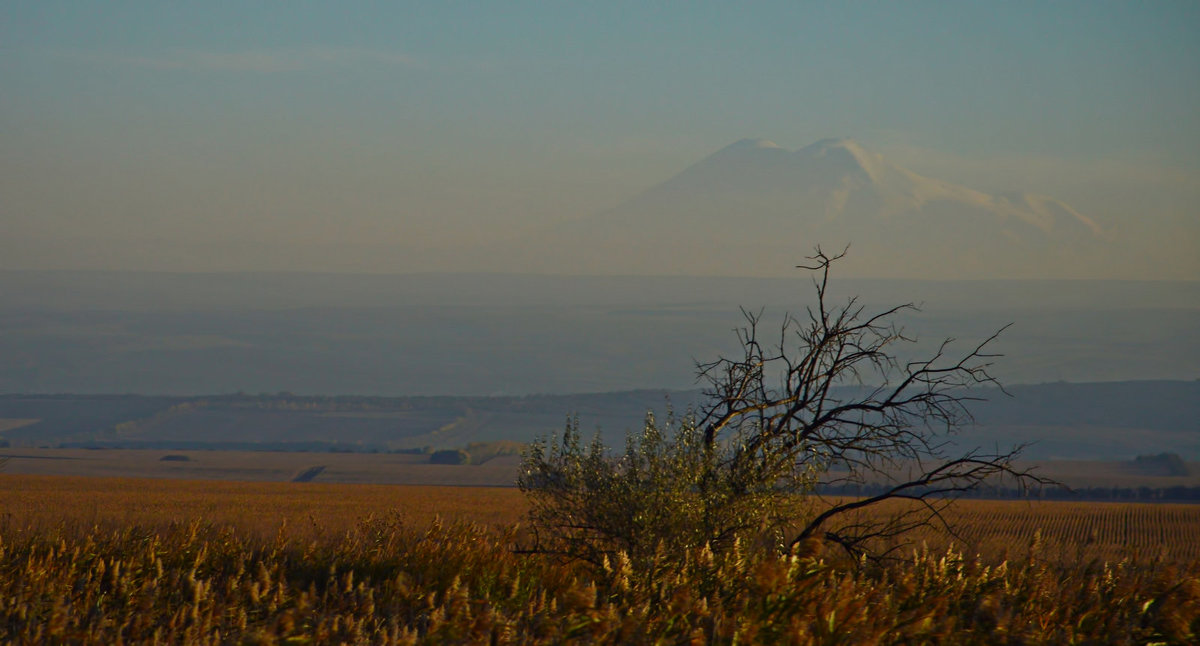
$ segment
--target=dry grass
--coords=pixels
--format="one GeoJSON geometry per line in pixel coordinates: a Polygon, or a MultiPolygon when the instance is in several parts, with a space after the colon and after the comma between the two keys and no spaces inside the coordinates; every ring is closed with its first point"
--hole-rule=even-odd
{"type": "Polygon", "coordinates": [[[952,538],[931,532],[916,537],[926,545],[882,566],[858,567],[811,543],[792,556],[699,551],[636,572],[620,555],[601,571],[512,551],[525,502],[516,489],[24,476],[0,474],[0,643],[374,644],[513,643],[764,643],[826,644],[1195,643],[1200,639],[1200,506],[987,501],[964,501],[948,517],[958,525],[963,549],[946,549],[952,538]]]}
{"type": "Polygon", "coordinates": [[[1043,557],[1070,563],[1097,559],[1114,561],[1132,557],[1155,558],[1177,562],[1200,561],[1200,505],[1090,502],[961,501],[947,515],[949,522],[956,527],[966,546],[985,555],[1017,554],[1037,538],[1043,557]]]}
{"type": "Polygon", "coordinates": [[[512,524],[524,513],[524,500],[517,489],[494,487],[359,485],[311,483],[204,481],[0,475],[0,520],[8,531],[40,532],[59,527],[117,529],[132,526],[155,528],[198,521],[258,537],[273,536],[283,530],[288,537],[306,540],[340,534],[369,518],[397,517],[414,526],[426,526],[437,516],[449,521],[462,520],[492,526],[512,524]]]}
{"type": "MultiPolygon", "coordinates": [[[[1200,505],[1170,503],[1080,502],[1001,500],[959,500],[943,512],[944,522],[910,532],[903,540],[918,547],[924,545],[936,551],[954,549],[992,561],[1026,557],[1034,547],[1040,558],[1062,563],[1084,563],[1096,560],[1118,561],[1129,557],[1154,558],[1174,562],[1200,562],[1200,505]]],[[[903,501],[889,501],[861,512],[866,520],[893,512],[910,504],[903,501]]]]}
{"type": "Polygon", "coordinates": [[[924,552],[887,567],[858,568],[827,562],[812,554],[754,555],[739,549],[717,555],[703,549],[637,573],[620,554],[600,572],[510,551],[511,534],[475,526],[434,523],[424,530],[377,520],[358,524],[339,536],[305,542],[260,538],[196,523],[108,531],[64,528],[18,537],[0,529],[0,643],[370,644],[745,643],[845,644],[1195,643],[1200,636],[1200,563],[1176,564],[1128,559],[1114,564],[1055,565],[1036,558],[991,565],[948,553],[924,552]]]}
{"type": "MultiPolygon", "coordinates": [[[[0,475],[0,522],[11,531],[40,531],[61,526],[115,529],[131,526],[155,527],[199,521],[257,536],[274,536],[282,529],[286,535],[305,540],[344,533],[367,518],[402,518],[409,526],[426,527],[436,516],[448,521],[463,520],[496,527],[520,523],[527,507],[524,497],[514,488],[382,485],[351,485],[318,483],[202,481],[0,475]]],[[[938,552],[953,548],[994,561],[1025,555],[1036,540],[1041,556],[1068,563],[1121,559],[1133,555],[1179,562],[1200,561],[1200,505],[1164,504],[995,501],[968,500],[957,503],[945,516],[955,529],[955,535],[930,529],[911,536],[912,540],[938,552]]]]}

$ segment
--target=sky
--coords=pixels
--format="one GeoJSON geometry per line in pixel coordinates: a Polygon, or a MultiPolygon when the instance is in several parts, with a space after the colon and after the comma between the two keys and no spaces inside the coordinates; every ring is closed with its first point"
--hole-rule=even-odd
{"type": "Polygon", "coordinates": [[[1173,269],[1151,277],[1200,279],[1200,7],[1196,2],[606,3],[314,2],[12,2],[0,7],[0,269],[277,270],[399,272],[489,269],[485,259],[456,256],[457,251],[610,209],[737,139],[762,136],[794,149],[823,138],[849,136],[913,171],[987,191],[1018,190],[1053,195],[1122,235],[1142,252],[1162,254],[1173,269]]]}

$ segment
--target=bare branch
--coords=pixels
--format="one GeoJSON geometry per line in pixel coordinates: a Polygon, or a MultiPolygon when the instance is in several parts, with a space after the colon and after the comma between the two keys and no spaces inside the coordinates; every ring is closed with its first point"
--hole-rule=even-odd
{"type": "Polygon", "coordinates": [[[709,544],[716,548],[756,532],[779,532],[788,525],[800,528],[784,544],[821,536],[857,556],[873,554],[880,542],[930,524],[949,525],[942,513],[953,499],[997,478],[1011,478],[1022,486],[1055,484],[1013,464],[1023,447],[987,454],[971,450],[956,456],[948,436],[973,420],[968,405],[980,398],[979,387],[1003,388],[989,371],[998,354],[988,350],[1007,325],[956,358],[953,339],[944,340],[924,358],[902,361],[898,358],[917,341],[895,322],[899,316],[919,309],[911,302],[870,312],[856,297],[834,306],[829,295],[830,269],[848,250],[829,256],[818,247],[802,268],[812,272],[816,301],[800,316],[784,315],[772,342],[760,331],[764,311],[740,310],[745,323],[735,330],[740,354],[696,365],[708,402],[695,412],[661,426],[650,416],[642,435],[631,438],[621,459],[605,458],[602,445],[584,450],[570,427],[560,446],[535,445],[519,482],[532,499],[534,525],[540,525],[549,552],[562,551],[596,563],[616,551],[655,555],[664,541],[681,546],[709,544]],[[793,503],[822,484],[870,481],[887,483],[881,491],[864,498],[834,502],[815,515],[796,517],[793,503]],[[854,513],[888,501],[913,503],[895,514],[852,520],[854,513]]]}

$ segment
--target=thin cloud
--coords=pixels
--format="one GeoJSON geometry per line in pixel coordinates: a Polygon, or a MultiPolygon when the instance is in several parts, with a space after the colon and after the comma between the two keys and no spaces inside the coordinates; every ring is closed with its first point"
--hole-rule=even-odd
{"type": "Polygon", "coordinates": [[[98,65],[159,70],[178,70],[200,72],[272,73],[297,72],[365,65],[417,68],[423,66],[416,58],[400,53],[360,48],[310,47],[304,48],[226,52],[174,49],[152,56],[134,56],[101,52],[59,51],[58,56],[98,65]]]}
{"type": "Polygon", "coordinates": [[[1045,155],[995,155],[972,157],[909,144],[901,142],[879,146],[888,158],[915,171],[935,177],[944,177],[985,191],[1028,190],[1052,191],[1056,187],[1119,187],[1134,192],[1164,191],[1186,195],[1192,200],[1200,189],[1195,169],[1172,163],[1149,154],[1139,156],[1131,153],[1119,158],[1060,157],[1045,155]]]}

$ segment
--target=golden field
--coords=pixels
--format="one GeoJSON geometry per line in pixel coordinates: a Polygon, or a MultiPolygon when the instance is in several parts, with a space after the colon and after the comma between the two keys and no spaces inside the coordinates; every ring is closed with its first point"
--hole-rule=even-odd
{"type": "Polygon", "coordinates": [[[345,532],[368,518],[399,517],[414,525],[427,525],[436,517],[495,526],[517,523],[524,512],[524,500],[518,489],[507,487],[367,485],[307,483],[30,476],[0,474],[0,521],[12,531],[28,528],[37,531],[59,526],[117,528],[132,526],[158,527],[197,521],[258,536],[274,536],[282,529],[288,537],[308,538],[345,532]]]}
{"type": "Polygon", "coordinates": [[[480,464],[462,466],[429,464],[429,455],[385,453],[353,453],[201,450],[179,451],[124,449],[91,450],[87,449],[9,448],[0,451],[3,473],[17,475],[83,476],[98,478],[130,477],[181,480],[289,482],[317,470],[315,482],[358,484],[398,484],[496,486],[511,486],[515,481],[520,456],[501,456],[480,464]]]}
{"type": "Polygon", "coordinates": [[[774,556],[739,550],[717,555],[701,550],[649,571],[634,571],[618,557],[604,570],[514,552],[525,501],[513,488],[360,485],[0,475],[0,643],[374,644],[515,643],[980,643],[1195,643],[1200,634],[1200,506],[993,501],[963,501],[946,518],[958,527],[958,540],[930,531],[895,563],[862,567],[807,545],[804,553],[774,556]]]}
{"type": "MultiPolygon", "coordinates": [[[[152,527],[199,522],[260,536],[283,535],[299,539],[338,535],[369,519],[395,518],[415,527],[427,526],[434,518],[498,527],[519,524],[527,506],[521,493],[513,487],[434,486],[97,478],[0,474],[0,522],[10,531],[40,530],[61,526],[115,528],[134,526],[152,527]]],[[[1200,505],[996,500],[962,500],[944,514],[954,534],[932,528],[912,536],[913,543],[941,550],[951,547],[991,559],[1020,555],[1033,542],[1036,533],[1042,555],[1066,560],[1119,559],[1132,555],[1176,561],[1200,560],[1200,505]]]]}

